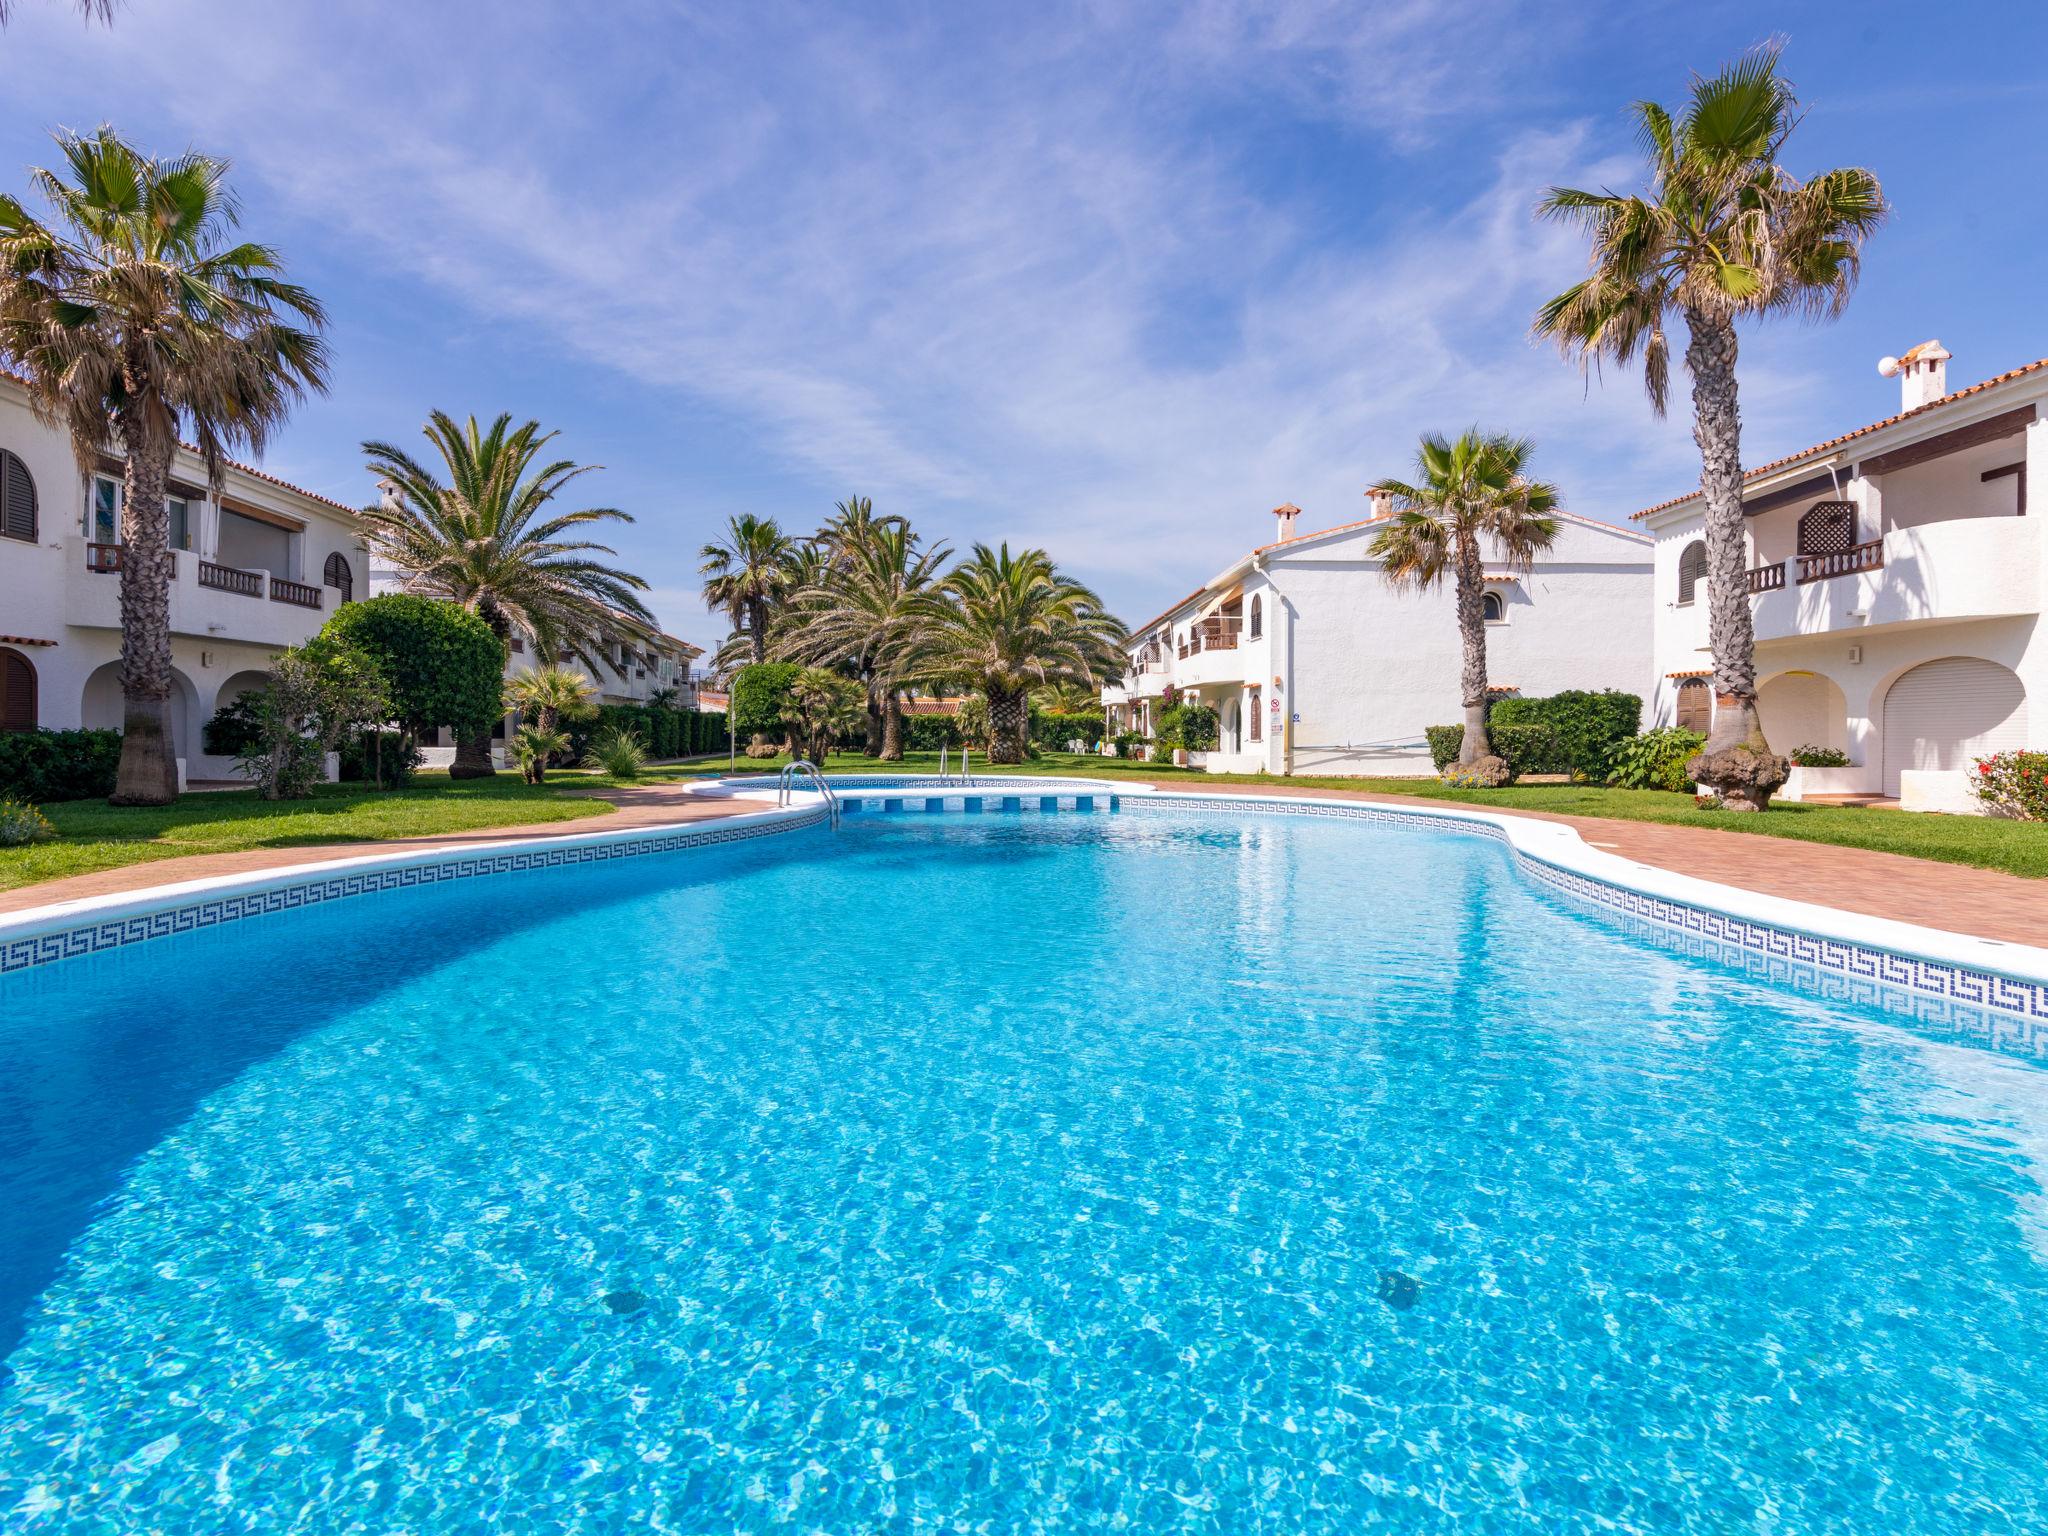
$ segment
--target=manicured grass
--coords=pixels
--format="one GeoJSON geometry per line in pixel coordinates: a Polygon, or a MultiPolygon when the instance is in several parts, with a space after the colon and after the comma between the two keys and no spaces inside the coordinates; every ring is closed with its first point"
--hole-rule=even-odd
{"type": "MultiPolygon", "coordinates": [[[[1688,795],[1554,783],[1531,783],[1500,790],[1452,790],[1432,778],[1366,779],[1331,777],[1264,778],[1254,775],[1216,775],[1164,765],[1050,753],[1021,767],[1002,768],[973,763],[973,774],[1027,773],[1175,781],[1194,786],[1230,783],[1355,790],[1547,813],[1695,826],[1740,835],[1776,837],[1868,849],[2007,872],[2034,878],[2048,878],[2048,824],[1786,803],[1754,816],[1698,810],[1688,795]]],[[[835,754],[826,766],[834,772],[936,772],[937,753],[911,753],[901,765],[880,764],[857,754],[835,754]]],[[[663,774],[725,773],[724,758],[655,770],[663,774]]],[[[740,768],[773,772],[785,759],[753,764],[741,758],[740,768]]]]}
{"type": "Polygon", "coordinates": [[[0,849],[0,890],[67,876],[182,855],[368,841],[608,815],[611,805],[563,792],[612,782],[592,775],[577,775],[541,786],[526,786],[514,775],[501,774],[491,779],[459,782],[427,774],[406,790],[380,793],[352,785],[323,785],[310,800],[268,803],[249,791],[192,793],[168,808],[115,808],[97,800],[43,805],[42,809],[61,834],[60,840],[27,848],[0,849]]]}

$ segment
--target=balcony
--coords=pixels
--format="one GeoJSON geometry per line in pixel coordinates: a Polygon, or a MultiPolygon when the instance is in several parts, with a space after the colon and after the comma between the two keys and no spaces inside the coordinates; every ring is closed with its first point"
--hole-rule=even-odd
{"type": "Polygon", "coordinates": [[[1832,554],[1796,556],[1778,566],[1775,585],[1757,585],[1758,572],[1751,571],[1755,635],[1760,642],[1887,626],[2035,614],[2040,610],[2039,575],[2042,556],[2038,518],[1976,517],[1927,522],[1894,529],[1875,539],[1832,554]],[[1793,566],[1791,583],[1786,582],[1786,565],[1793,566]]]}
{"type": "Polygon", "coordinates": [[[197,579],[198,585],[246,597],[257,598],[263,595],[263,572],[247,571],[202,560],[198,562],[197,579]]]}
{"type": "Polygon", "coordinates": [[[272,601],[289,604],[308,609],[319,610],[323,603],[323,594],[319,587],[293,581],[273,575],[270,579],[269,597],[272,601]]]}
{"type": "MultiPolygon", "coordinates": [[[[173,633],[207,640],[236,641],[278,648],[302,644],[318,631],[325,602],[324,588],[192,557],[188,552],[172,551],[170,590],[170,625],[173,633]]],[[[121,571],[123,551],[121,545],[83,541],[68,558],[64,604],[67,622],[86,628],[120,629],[119,581],[104,579],[121,571]]]]}

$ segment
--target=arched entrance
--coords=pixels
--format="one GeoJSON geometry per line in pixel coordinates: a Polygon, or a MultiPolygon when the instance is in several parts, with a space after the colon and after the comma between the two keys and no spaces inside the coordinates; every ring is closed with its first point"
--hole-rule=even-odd
{"type": "MultiPolygon", "coordinates": [[[[104,664],[92,673],[84,686],[81,701],[81,725],[88,729],[122,729],[124,710],[119,678],[121,665],[117,661],[104,664]]],[[[199,722],[196,690],[183,673],[173,669],[171,676],[173,688],[169,709],[173,756],[189,758],[199,750],[199,722]]]]}
{"type": "Polygon", "coordinates": [[[1813,672],[1794,671],[1768,679],[1758,691],[1758,709],[1763,730],[1774,751],[1785,754],[1804,744],[1847,752],[1849,743],[1845,694],[1831,679],[1813,672]]]}
{"type": "Polygon", "coordinates": [[[1900,773],[1910,770],[1965,770],[1978,755],[2025,746],[2027,705],[2024,688],[2016,674],[1999,663],[1976,657],[1947,657],[1923,663],[1902,674],[1891,685],[1884,699],[1882,751],[1885,793],[1898,795],[1900,773]]]}
{"type": "Polygon", "coordinates": [[[1220,738],[1219,745],[1224,753],[1237,753],[1240,749],[1240,703],[1233,695],[1224,701],[1221,712],[1220,738]]]}

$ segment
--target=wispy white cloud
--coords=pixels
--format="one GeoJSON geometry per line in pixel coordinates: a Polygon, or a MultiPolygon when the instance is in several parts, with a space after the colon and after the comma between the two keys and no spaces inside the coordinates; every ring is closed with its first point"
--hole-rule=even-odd
{"type": "MultiPolygon", "coordinates": [[[[1367,479],[1405,464],[1419,430],[1481,420],[1534,434],[1579,506],[1617,512],[1647,476],[1682,482],[1689,464],[1682,425],[1652,426],[1634,389],[1585,390],[1574,371],[1525,339],[1532,306],[1577,269],[1570,238],[1528,218],[1545,182],[1618,175],[1574,125],[1506,130],[1469,175],[1415,174],[1331,216],[1361,145],[1400,154],[1483,88],[1458,41],[1471,25],[1513,26],[1501,6],[1257,6],[1209,0],[1188,10],[1090,6],[976,27],[923,10],[880,21],[769,7],[740,13],[499,7],[497,29],[479,38],[474,12],[302,10],[221,2],[205,39],[172,10],[136,7],[110,40],[41,34],[37,44],[92,55],[124,95],[145,92],[193,140],[226,147],[298,216],[358,250],[364,267],[527,335],[571,369],[621,377],[676,404],[715,407],[791,483],[865,490],[951,537],[1048,543],[1134,613],[1184,589],[1267,530],[1266,509],[1293,499],[1316,525],[1355,518],[1367,479]],[[1238,124],[1262,97],[1281,103],[1263,131],[1302,134],[1310,190],[1266,180],[1238,124]]],[[[674,600],[722,507],[695,521],[641,526],[624,541],[674,600]]]]}

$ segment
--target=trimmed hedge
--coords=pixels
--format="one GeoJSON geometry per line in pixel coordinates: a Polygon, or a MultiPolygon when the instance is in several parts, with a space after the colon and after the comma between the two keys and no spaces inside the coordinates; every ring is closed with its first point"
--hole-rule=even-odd
{"type": "Polygon", "coordinates": [[[1029,729],[1030,742],[1044,750],[1065,751],[1068,741],[1082,739],[1091,750],[1100,745],[1105,733],[1106,723],[1103,715],[1092,713],[1041,712],[1033,709],[1030,716],[1029,729]]]}
{"type": "Polygon", "coordinates": [[[119,730],[38,730],[0,734],[0,797],[35,803],[101,798],[111,795],[115,786],[122,742],[119,730]]]}
{"type": "Polygon", "coordinates": [[[572,757],[579,762],[594,741],[615,727],[637,737],[652,758],[663,759],[714,754],[728,749],[727,719],[724,715],[693,711],[684,711],[658,705],[627,706],[601,705],[595,716],[568,723],[572,757]]]}
{"type": "Polygon", "coordinates": [[[923,751],[936,751],[942,747],[957,748],[962,744],[962,735],[956,718],[950,715],[905,714],[903,740],[906,750],[923,751]]]}
{"type": "Polygon", "coordinates": [[[1542,698],[1504,698],[1495,702],[1488,714],[1489,734],[1498,726],[1534,726],[1548,730],[1553,744],[1539,755],[1542,765],[1531,764],[1525,772],[1564,773],[1592,782],[1604,782],[1619,746],[1636,736],[1640,726],[1642,704],[1639,696],[1614,690],[1567,690],[1542,698]]]}

